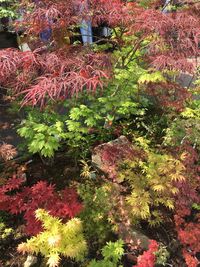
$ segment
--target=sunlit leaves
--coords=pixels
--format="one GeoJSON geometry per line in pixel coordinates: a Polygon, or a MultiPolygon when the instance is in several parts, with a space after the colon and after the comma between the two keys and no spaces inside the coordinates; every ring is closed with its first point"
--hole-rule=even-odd
{"type": "Polygon", "coordinates": [[[152,225],[160,222],[162,217],[159,211],[159,206],[164,206],[170,209],[174,209],[174,196],[179,192],[174,182],[180,181],[184,181],[185,179],[184,175],[185,169],[184,165],[178,160],[167,154],[163,154],[157,153],[148,148],[147,142],[144,146],[145,148],[146,158],[142,159],[138,159],[126,160],[121,166],[119,173],[121,180],[128,181],[132,189],[131,193],[127,197],[127,202],[131,207],[132,213],[136,218],[140,218],[144,219],[149,220],[150,224],[152,225]]]}
{"type": "Polygon", "coordinates": [[[43,231],[38,234],[37,236],[33,237],[26,242],[19,246],[19,252],[40,253],[48,259],[47,264],[51,267],[55,267],[59,265],[60,257],[62,255],[69,257],[78,261],[83,259],[84,256],[87,252],[87,247],[82,231],[82,223],[79,219],[75,218],[71,220],[64,224],[57,218],[52,216],[44,210],[38,209],[36,212],[36,218],[42,222],[43,227],[43,231]]]}
{"type": "Polygon", "coordinates": [[[124,242],[121,240],[119,240],[115,242],[107,242],[107,244],[103,247],[102,252],[102,254],[104,258],[103,260],[99,261],[94,260],[90,262],[90,264],[86,267],[115,267],[119,266],[118,263],[123,255],[124,254],[124,250],[123,248],[124,242]]]}
{"type": "Polygon", "coordinates": [[[28,147],[28,148],[31,153],[35,153],[39,152],[42,156],[47,157],[51,157],[53,156],[55,151],[57,151],[60,146],[60,140],[65,138],[65,136],[63,132],[64,126],[64,124],[60,121],[56,121],[54,124],[50,125],[43,123],[37,123],[37,121],[30,117],[28,119],[24,121],[22,125],[23,125],[18,131],[19,135],[23,137],[29,142],[28,147]]]}
{"type": "Polygon", "coordinates": [[[98,88],[102,88],[109,75],[109,69],[108,71],[109,61],[108,56],[101,54],[91,52],[84,55],[84,54],[71,51],[59,51],[50,53],[37,49],[33,52],[21,52],[16,50],[9,49],[1,51],[0,70],[1,84],[13,88],[13,92],[24,96],[22,104],[25,105],[30,104],[34,106],[36,105],[45,106],[49,101],[56,100],[62,100],[75,96],[84,91],[94,93],[98,88]]]}
{"type": "Polygon", "coordinates": [[[141,84],[146,84],[150,82],[156,83],[157,82],[165,82],[166,80],[162,74],[162,73],[158,71],[159,72],[150,73],[146,73],[140,76],[139,80],[138,78],[138,83],[141,84]]]}

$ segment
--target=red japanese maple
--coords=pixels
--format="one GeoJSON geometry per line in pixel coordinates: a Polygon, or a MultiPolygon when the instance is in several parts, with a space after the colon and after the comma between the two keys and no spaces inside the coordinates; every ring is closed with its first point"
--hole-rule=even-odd
{"type": "Polygon", "coordinates": [[[137,265],[132,266],[135,267],[154,267],[156,262],[156,258],[155,253],[156,252],[158,251],[159,247],[158,243],[154,240],[150,240],[149,249],[142,254],[142,255],[138,257],[138,261],[137,265]]]}
{"type": "Polygon", "coordinates": [[[40,181],[31,187],[23,186],[24,180],[25,179],[14,176],[8,180],[5,185],[0,187],[0,210],[4,210],[9,212],[12,214],[18,214],[22,213],[26,222],[26,233],[30,235],[34,235],[41,231],[41,224],[35,217],[35,212],[38,208],[42,208],[48,211],[53,215],[58,217],[64,220],[74,217],[78,213],[79,213],[82,207],[81,203],[78,200],[78,195],[74,189],[67,188],[61,191],[55,192],[55,185],[49,185],[44,181],[40,181]]]}
{"type": "Polygon", "coordinates": [[[185,151],[186,154],[183,162],[186,168],[186,175],[189,177],[184,181],[176,183],[179,189],[179,193],[176,198],[176,208],[174,218],[175,223],[178,236],[183,248],[182,250],[187,266],[195,267],[199,266],[200,263],[195,254],[200,251],[200,215],[192,209],[192,203],[200,203],[199,188],[199,183],[200,179],[199,170],[200,170],[198,162],[199,158],[197,151],[191,146],[187,143],[186,143],[179,147],[178,151],[185,151]]]}
{"type": "Polygon", "coordinates": [[[153,96],[158,105],[162,108],[172,108],[177,111],[181,111],[184,109],[185,105],[185,101],[189,99],[191,96],[187,88],[185,88],[180,85],[176,83],[170,81],[166,83],[162,82],[158,83],[149,83],[146,89],[148,95],[149,95],[153,96]]]}
{"type": "Polygon", "coordinates": [[[123,35],[131,35],[130,44],[133,48],[129,53],[132,53],[140,49],[143,40],[151,40],[148,46],[146,55],[150,65],[157,69],[161,70],[165,69],[186,71],[191,72],[195,71],[194,61],[187,58],[195,58],[199,56],[200,26],[200,17],[197,11],[199,6],[195,4],[188,9],[186,8],[171,14],[164,14],[155,8],[155,4],[149,4],[148,8],[144,9],[137,3],[127,3],[127,1],[115,0],[89,0],[89,7],[80,8],[83,1],[79,0],[71,1],[58,0],[54,1],[49,0],[41,1],[26,1],[22,0],[21,2],[24,9],[31,10],[27,12],[22,23],[27,33],[33,37],[30,41],[30,46],[37,47],[33,52],[21,52],[13,49],[3,50],[0,53],[0,85],[12,88],[13,92],[24,96],[23,104],[38,105],[44,106],[49,100],[62,100],[78,94],[84,90],[90,92],[94,92],[98,88],[104,88],[112,74],[112,55],[104,52],[100,53],[95,52],[88,46],[68,44],[64,42],[60,44],[56,37],[58,33],[65,32],[63,38],[73,36],[73,28],[81,23],[83,19],[91,21],[95,27],[103,23],[114,29],[117,27],[121,29],[121,34],[118,35],[116,30],[116,38],[112,40],[119,49],[124,46],[123,35]],[[48,27],[51,27],[53,32],[50,46],[41,44],[38,37],[39,33],[48,27]]]}

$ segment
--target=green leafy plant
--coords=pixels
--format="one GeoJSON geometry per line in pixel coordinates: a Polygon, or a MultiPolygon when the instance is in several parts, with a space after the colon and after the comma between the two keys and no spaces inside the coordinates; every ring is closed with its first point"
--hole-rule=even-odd
{"type": "Polygon", "coordinates": [[[192,208],[198,211],[200,211],[200,204],[196,203],[193,203],[192,208]]]}
{"type": "Polygon", "coordinates": [[[17,5],[17,1],[15,0],[0,0],[0,18],[8,17],[13,18],[17,17],[17,13],[16,11],[17,5]]]}
{"type": "Polygon", "coordinates": [[[104,247],[102,250],[102,255],[104,259],[102,260],[96,261],[98,260],[92,260],[87,267],[118,267],[123,266],[119,263],[124,253],[124,248],[123,250],[124,242],[121,240],[119,240],[115,242],[108,242],[104,247]]]}
{"type": "Polygon", "coordinates": [[[84,205],[84,210],[81,212],[80,217],[83,223],[86,236],[90,241],[97,242],[100,244],[108,238],[110,234],[112,229],[108,219],[109,212],[111,208],[112,204],[109,197],[111,193],[111,188],[106,184],[99,187],[95,186],[95,181],[93,182],[88,182],[80,185],[78,190],[79,194],[83,201],[84,205]]]}
{"type": "Polygon", "coordinates": [[[166,134],[164,138],[164,144],[169,145],[180,145],[184,143],[184,142],[188,142],[194,146],[200,147],[200,112],[199,110],[200,106],[200,102],[197,98],[196,100],[191,101],[184,111],[171,122],[166,130],[166,134]]]}
{"type": "MultiPolygon", "coordinates": [[[[88,96],[86,102],[84,99],[80,98],[75,107],[71,108],[69,112],[69,117],[66,121],[67,129],[67,133],[66,135],[68,140],[67,142],[72,144],[74,147],[86,144],[87,147],[89,147],[97,141],[107,141],[113,138],[113,136],[117,134],[119,124],[118,120],[124,120],[128,121],[133,116],[139,116],[145,114],[145,108],[138,102],[136,93],[137,87],[137,83],[133,84],[129,87],[125,86],[122,78],[118,77],[113,84],[109,85],[106,91],[104,91],[101,95],[88,96]]],[[[129,73],[125,75],[129,75],[129,73]]]]}
{"type": "MultiPolygon", "coordinates": [[[[67,142],[73,147],[82,147],[84,151],[88,151],[93,144],[97,142],[103,142],[111,140],[115,136],[120,134],[119,125],[119,121],[132,121],[135,117],[144,115],[149,103],[148,97],[145,96],[139,87],[140,77],[144,75],[150,75],[149,80],[164,80],[160,72],[155,72],[155,74],[147,74],[146,67],[140,59],[144,52],[142,48],[134,50],[131,45],[131,41],[134,36],[127,36],[123,34],[123,30],[119,28],[114,28],[111,39],[115,40],[119,34],[123,40],[123,46],[119,49],[114,50],[112,56],[115,63],[113,67],[113,76],[107,84],[106,86],[106,90],[97,90],[95,94],[91,95],[82,93],[73,105],[75,106],[69,108],[69,116],[66,121],[67,129],[67,142]]],[[[146,45],[149,41],[144,41],[142,47],[146,45]]],[[[103,49],[98,46],[94,46],[94,49],[103,49]]],[[[67,108],[70,102],[66,101],[67,108]]]]}
{"type": "Polygon", "coordinates": [[[141,84],[147,84],[151,82],[153,83],[162,82],[166,82],[166,80],[161,72],[157,71],[158,72],[148,73],[148,72],[140,76],[139,80],[138,78],[138,83],[141,84]]]}
{"type": "Polygon", "coordinates": [[[13,233],[14,231],[12,228],[8,227],[6,227],[6,226],[2,221],[0,224],[0,237],[1,239],[5,239],[13,233]]]}
{"type": "Polygon", "coordinates": [[[167,260],[168,260],[170,255],[167,249],[167,247],[161,244],[159,244],[159,249],[155,252],[156,260],[156,264],[158,264],[162,266],[167,266],[167,260]]]}
{"type": "Polygon", "coordinates": [[[64,128],[64,124],[60,119],[59,121],[59,116],[54,113],[46,111],[43,115],[39,112],[35,111],[36,112],[29,112],[28,116],[26,120],[22,121],[20,130],[18,128],[18,132],[20,136],[25,138],[28,144],[28,149],[30,153],[38,153],[42,156],[47,157],[53,157],[55,152],[60,146],[61,140],[65,139],[64,128]]]}

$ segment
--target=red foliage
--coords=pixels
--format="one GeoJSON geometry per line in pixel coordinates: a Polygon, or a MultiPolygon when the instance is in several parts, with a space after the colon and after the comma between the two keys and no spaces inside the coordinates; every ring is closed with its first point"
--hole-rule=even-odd
{"type": "Polygon", "coordinates": [[[200,250],[200,214],[196,215],[192,214],[191,209],[185,205],[186,206],[181,206],[176,208],[176,213],[174,216],[174,218],[178,235],[178,237],[183,247],[183,255],[187,264],[188,267],[194,266],[195,267],[199,266],[200,262],[200,261],[197,260],[196,255],[200,250]]]}
{"type": "Polygon", "coordinates": [[[149,83],[146,90],[148,94],[154,96],[155,99],[157,103],[158,104],[162,107],[167,108],[172,108],[176,110],[177,111],[182,111],[184,107],[185,103],[185,101],[189,99],[191,95],[188,91],[188,89],[182,87],[178,84],[171,82],[163,83],[165,82],[161,83],[149,83]]]}
{"type": "Polygon", "coordinates": [[[77,194],[75,190],[69,188],[63,190],[59,192],[55,192],[55,186],[49,185],[45,181],[41,181],[32,186],[33,187],[22,186],[24,179],[14,176],[8,180],[6,184],[0,187],[0,210],[4,210],[9,212],[12,214],[18,214],[23,213],[24,218],[26,222],[26,233],[30,235],[34,235],[38,234],[41,230],[41,223],[35,219],[35,212],[38,208],[42,208],[48,211],[53,215],[65,220],[73,217],[81,211],[82,205],[79,203],[77,194]]]}
{"type": "Polygon", "coordinates": [[[182,244],[188,245],[192,251],[197,252],[199,252],[200,250],[200,216],[195,216],[198,217],[194,219],[196,219],[196,222],[185,223],[185,224],[182,230],[181,227],[178,233],[179,238],[182,244]]]}
{"type": "Polygon", "coordinates": [[[134,158],[132,157],[138,158],[142,158],[142,157],[144,153],[136,147],[135,147],[123,136],[122,136],[117,139],[116,139],[111,142],[99,145],[94,150],[94,155],[96,154],[101,160],[101,170],[103,170],[111,179],[115,179],[117,174],[119,164],[124,160],[134,158]]]}
{"type": "Polygon", "coordinates": [[[191,57],[197,58],[200,54],[200,50],[198,45],[200,38],[200,29],[199,25],[200,21],[200,16],[193,13],[189,10],[182,10],[172,13],[164,14],[157,10],[149,9],[140,14],[137,19],[138,24],[134,31],[137,29],[143,30],[144,32],[154,34],[154,38],[150,44],[149,49],[149,54],[153,65],[158,69],[173,69],[191,72],[194,70],[194,64],[186,60],[191,57]]]}
{"type": "Polygon", "coordinates": [[[137,261],[137,265],[132,266],[134,267],[154,267],[156,262],[156,259],[155,252],[157,252],[159,247],[158,243],[154,240],[151,240],[149,245],[149,249],[146,251],[140,256],[139,256],[137,261]]]}
{"type": "MultiPolygon", "coordinates": [[[[50,26],[54,29],[69,28],[75,24],[80,23],[82,19],[92,20],[93,25],[97,26],[98,25],[105,22],[112,27],[119,26],[122,22],[127,23],[128,21],[126,6],[124,2],[120,0],[90,0],[88,5],[85,0],[70,0],[66,1],[64,0],[56,1],[46,0],[44,1],[34,1],[37,3],[32,4],[33,10],[32,12],[27,14],[24,19],[23,26],[27,28],[27,33],[37,34],[39,33],[48,26],[50,26]],[[89,8],[91,12],[87,12],[89,8]]],[[[27,7],[27,3],[30,6],[30,3],[24,0],[24,6],[27,7]]]]}
{"type": "Polygon", "coordinates": [[[183,255],[185,259],[186,263],[188,267],[198,267],[199,265],[199,261],[197,259],[190,255],[191,254],[186,251],[183,251],[183,255]]]}
{"type": "Polygon", "coordinates": [[[198,164],[199,158],[198,154],[193,147],[192,148],[189,144],[185,144],[177,149],[181,152],[185,151],[187,153],[183,162],[186,168],[186,177],[189,177],[184,181],[176,183],[179,190],[179,193],[176,198],[176,208],[174,218],[178,237],[183,247],[183,255],[188,266],[189,267],[193,266],[195,267],[199,266],[200,262],[197,260],[196,255],[200,250],[200,216],[199,212],[192,210],[192,203],[200,203],[199,188],[199,183],[200,179],[199,172],[200,169],[198,164]]]}
{"type": "Polygon", "coordinates": [[[102,154],[101,156],[103,161],[108,163],[106,164],[110,165],[117,164],[118,162],[123,160],[123,159],[132,157],[133,155],[133,151],[132,147],[127,144],[128,145],[120,144],[115,145],[109,144],[108,144],[104,146],[104,151],[103,149],[102,154]]]}
{"type": "MultiPolygon", "coordinates": [[[[199,51],[198,44],[200,40],[200,17],[196,11],[198,7],[193,5],[191,9],[184,9],[172,14],[164,14],[155,9],[155,5],[149,5],[148,9],[144,9],[136,3],[127,3],[127,1],[117,0],[90,0],[89,5],[90,13],[86,5],[82,8],[79,7],[85,1],[79,0],[67,0],[53,1],[49,0],[41,1],[31,1],[23,0],[22,5],[29,10],[32,8],[32,12],[26,14],[22,23],[25,28],[27,33],[33,35],[37,41],[40,32],[50,26],[53,32],[51,40],[51,45],[49,47],[43,46],[32,52],[27,52],[23,53],[16,50],[7,49],[0,52],[0,84],[6,87],[12,88],[15,93],[24,94],[23,104],[38,105],[44,106],[49,100],[61,100],[76,95],[84,90],[93,92],[98,88],[103,88],[106,80],[111,76],[112,70],[110,55],[105,53],[99,54],[91,51],[90,47],[67,45],[64,42],[62,46],[57,46],[56,31],[65,31],[67,37],[73,34],[72,26],[80,24],[83,19],[90,19],[95,26],[105,23],[112,27],[119,27],[128,35],[139,36],[137,40],[133,39],[130,43],[133,47],[133,51],[139,49],[143,40],[147,38],[151,40],[147,50],[150,62],[156,69],[173,69],[190,72],[194,71],[194,64],[187,59],[199,56],[199,51]]],[[[121,35],[117,35],[113,40],[119,47],[123,46],[124,41],[121,35]]],[[[179,95],[184,91],[180,88],[175,88],[181,92],[179,95]]],[[[178,99],[178,106],[182,99],[178,99]]]]}
{"type": "Polygon", "coordinates": [[[39,103],[42,107],[49,99],[56,100],[73,96],[86,89],[93,92],[99,87],[103,88],[103,81],[109,77],[108,67],[110,64],[107,56],[106,55],[89,52],[86,55],[80,54],[78,58],[75,51],[60,51],[49,53],[44,53],[39,49],[32,52],[22,52],[12,49],[8,49],[0,51],[0,78],[2,86],[8,86],[12,87],[14,92],[16,93],[25,95],[23,102],[23,104],[30,104],[34,106],[39,103]]]}

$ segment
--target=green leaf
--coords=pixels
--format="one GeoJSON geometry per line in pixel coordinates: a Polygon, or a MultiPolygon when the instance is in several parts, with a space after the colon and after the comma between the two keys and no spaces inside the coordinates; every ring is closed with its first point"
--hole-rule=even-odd
{"type": "Polygon", "coordinates": [[[44,124],[36,124],[33,128],[34,131],[41,132],[46,132],[48,130],[48,126],[44,124]]]}
{"type": "Polygon", "coordinates": [[[141,84],[148,84],[150,82],[156,83],[159,82],[166,82],[166,80],[162,74],[161,72],[157,71],[158,72],[150,73],[146,73],[140,76],[139,80],[138,78],[138,83],[141,84]]]}

